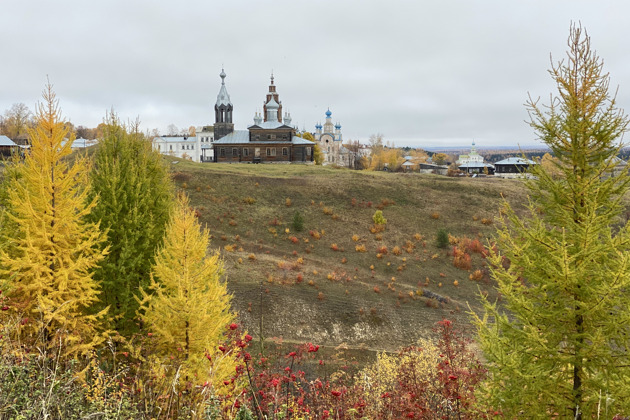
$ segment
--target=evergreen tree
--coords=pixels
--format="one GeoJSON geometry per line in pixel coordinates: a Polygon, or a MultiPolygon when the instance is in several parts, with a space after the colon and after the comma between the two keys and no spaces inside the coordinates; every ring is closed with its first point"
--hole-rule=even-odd
{"type": "Polygon", "coordinates": [[[95,279],[100,282],[103,291],[101,298],[104,306],[110,306],[110,313],[116,329],[122,333],[135,330],[134,317],[138,307],[134,296],[141,286],[146,287],[156,251],[163,237],[172,207],[173,199],[172,186],[168,170],[159,154],[134,126],[129,129],[121,125],[114,113],[108,115],[91,174],[91,195],[100,199],[90,215],[94,222],[99,221],[107,234],[108,253],[95,272],[95,279]]]}
{"type": "Polygon", "coordinates": [[[496,235],[498,251],[491,256],[492,272],[504,301],[503,308],[485,301],[486,316],[477,320],[480,341],[488,363],[491,378],[484,396],[508,418],[535,418],[555,416],[559,418],[610,418],[622,410],[627,410],[630,399],[630,357],[628,353],[630,332],[630,225],[619,226],[623,197],[629,190],[629,175],[609,176],[629,120],[615,105],[615,97],[609,94],[609,76],[602,72],[602,62],[590,48],[590,39],[580,27],[571,27],[567,60],[552,66],[550,73],[558,86],[558,94],[548,107],[542,108],[533,99],[528,102],[532,126],[557,157],[559,176],[540,165],[532,172],[537,178],[527,182],[531,195],[528,216],[520,218],[506,203],[503,224],[496,235]]]}
{"type": "Polygon", "coordinates": [[[11,162],[10,176],[6,180],[4,222],[0,232],[3,247],[0,251],[0,289],[7,292],[11,304],[8,313],[21,319],[15,330],[15,339],[27,347],[35,345],[43,351],[62,344],[64,354],[85,353],[104,340],[98,331],[99,319],[106,313],[87,314],[86,310],[98,301],[98,287],[92,276],[92,270],[107,251],[98,249],[104,238],[97,224],[85,221],[96,202],[87,198],[87,165],[84,159],[78,159],[71,165],[65,157],[71,154],[72,135],[67,141],[68,132],[64,125],[52,86],[48,84],[43,93],[43,102],[38,105],[35,128],[28,131],[32,145],[23,160],[16,158],[11,162]]]}
{"type": "Polygon", "coordinates": [[[151,284],[147,292],[142,288],[139,314],[147,330],[152,334],[157,356],[165,359],[175,354],[181,355],[180,376],[194,383],[203,383],[210,379],[216,389],[222,387],[222,381],[235,375],[235,364],[232,353],[223,354],[218,348],[225,336],[226,327],[236,318],[230,309],[231,297],[224,282],[219,279],[224,272],[218,253],[208,256],[209,233],[206,228],[202,231],[186,196],[178,197],[176,208],[165,233],[164,243],[157,254],[151,278],[151,284]]]}

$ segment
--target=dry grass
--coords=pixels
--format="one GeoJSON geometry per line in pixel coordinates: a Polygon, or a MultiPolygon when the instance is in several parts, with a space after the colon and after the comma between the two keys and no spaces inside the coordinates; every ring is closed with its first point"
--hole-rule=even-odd
{"type": "MultiPolygon", "coordinates": [[[[497,227],[480,223],[481,218],[492,220],[498,213],[502,191],[513,205],[526,202],[525,190],[519,182],[509,180],[449,178],[431,175],[377,173],[298,165],[260,165],[198,164],[180,161],[175,167],[186,184],[192,205],[205,208],[200,217],[201,224],[206,224],[215,238],[239,235],[239,250],[223,253],[228,285],[234,296],[233,305],[248,330],[255,333],[259,325],[260,305],[248,310],[248,302],[260,301],[261,280],[265,285],[263,296],[263,313],[265,336],[298,341],[316,341],[320,344],[334,346],[351,341],[354,345],[374,349],[392,350],[415,342],[419,335],[428,335],[434,322],[449,317],[464,323],[470,322],[466,311],[455,311],[456,305],[478,309],[477,288],[496,298],[488,277],[470,282],[469,275],[482,268],[481,254],[472,254],[472,272],[453,267],[453,256],[435,246],[436,232],[443,227],[455,237],[478,238],[483,245],[497,227]],[[374,207],[370,203],[383,203],[383,214],[387,221],[386,230],[372,235],[374,207]],[[437,305],[416,293],[420,287],[448,298],[450,303],[437,305]],[[294,261],[301,258],[298,271],[288,277],[278,265],[279,261],[294,261]],[[304,232],[288,232],[296,210],[304,216],[304,232]],[[439,287],[436,281],[425,286],[425,278],[438,279],[443,272],[449,281],[439,287]],[[213,185],[213,191],[197,191],[196,186],[213,185]],[[335,273],[335,281],[327,281],[327,273],[335,273]],[[386,287],[396,275],[395,287],[386,287]],[[339,220],[331,220],[331,209],[339,220]],[[430,217],[434,213],[440,214],[438,219],[430,217]],[[248,263],[238,264],[239,257],[248,263]],[[303,280],[295,281],[299,273],[303,280]],[[416,299],[407,298],[410,292],[416,299]]],[[[210,247],[218,247],[221,243],[215,240],[210,247]]]]}

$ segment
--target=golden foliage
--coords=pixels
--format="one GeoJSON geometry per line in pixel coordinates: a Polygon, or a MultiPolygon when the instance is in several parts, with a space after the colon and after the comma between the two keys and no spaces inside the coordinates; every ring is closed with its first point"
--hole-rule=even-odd
{"type": "Polygon", "coordinates": [[[217,252],[206,256],[209,240],[208,229],[201,229],[185,195],[180,195],[175,212],[167,228],[163,247],[159,250],[151,277],[150,290],[141,290],[139,315],[149,331],[153,334],[155,366],[160,366],[169,375],[177,374],[187,381],[199,384],[209,381],[220,394],[223,380],[229,379],[234,371],[236,363],[229,352],[224,354],[216,350],[224,338],[226,327],[236,318],[230,309],[231,297],[224,282],[220,279],[223,273],[223,265],[217,252]],[[168,359],[174,355],[181,355],[179,366],[172,366],[168,359]]]}
{"type": "Polygon", "coordinates": [[[6,198],[5,219],[1,234],[4,245],[0,254],[0,272],[2,276],[0,287],[11,299],[10,315],[23,319],[15,330],[16,337],[25,345],[38,344],[42,350],[62,344],[66,355],[85,354],[104,341],[104,337],[99,331],[99,323],[107,309],[95,314],[88,314],[87,310],[98,301],[98,287],[92,276],[92,271],[105,254],[96,247],[105,239],[96,224],[86,223],[85,218],[96,203],[87,201],[87,161],[78,158],[72,166],[65,158],[71,153],[72,137],[63,123],[54,92],[50,83],[43,92],[43,102],[38,105],[36,127],[29,130],[31,148],[22,161],[16,160],[6,170],[6,198]]]}

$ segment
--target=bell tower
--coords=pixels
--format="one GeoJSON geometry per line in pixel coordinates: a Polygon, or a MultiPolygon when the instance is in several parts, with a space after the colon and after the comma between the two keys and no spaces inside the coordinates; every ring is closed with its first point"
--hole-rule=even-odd
{"type": "Polygon", "coordinates": [[[263,107],[263,111],[264,121],[273,121],[282,122],[282,104],[276,91],[276,87],[274,84],[274,77],[272,72],[271,77],[271,82],[269,87],[269,91],[266,96],[266,100],[263,107]]]}
{"type": "Polygon", "coordinates": [[[215,120],[214,129],[215,141],[234,131],[234,125],[232,120],[233,108],[225,83],[226,74],[222,68],[220,75],[222,80],[220,89],[215,106],[215,120]]]}

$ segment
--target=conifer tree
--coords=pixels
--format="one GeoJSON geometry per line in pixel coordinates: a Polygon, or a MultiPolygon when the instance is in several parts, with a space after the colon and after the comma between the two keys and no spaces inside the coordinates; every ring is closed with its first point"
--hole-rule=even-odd
{"type": "Polygon", "coordinates": [[[630,181],[627,172],[617,176],[610,176],[629,119],[615,106],[615,97],[609,94],[609,76],[603,72],[603,63],[590,48],[590,39],[581,27],[571,26],[566,59],[553,66],[550,72],[559,90],[549,107],[541,108],[535,100],[528,101],[532,127],[558,158],[556,166],[560,176],[539,165],[532,171],[537,179],[529,180],[530,201],[528,215],[520,218],[506,203],[503,224],[496,237],[498,250],[491,256],[492,272],[504,301],[502,308],[485,301],[486,316],[477,319],[480,341],[486,357],[491,378],[484,393],[487,400],[508,418],[531,418],[550,417],[579,419],[584,418],[610,418],[623,410],[626,415],[630,398],[630,307],[630,225],[619,224],[624,195],[628,192],[630,181]]]}
{"type": "Polygon", "coordinates": [[[6,182],[4,222],[0,231],[3,246],[0,252],[0,288],[8,294],[11,304],[7,312],[22,319],[15,331],[15,339],[28,348],[36,345],[43,351],[61,344],[63,353],[71,355],[87,352],[103,341],[103,335],[99,333],[99,320],[105,313],[87,314],[86,310],[98,301],[98,287],[92,276],[92,269],[102,258],[106,250],[99,249],[103,236],[97,224],[87,222],[86,218],[96,203],[87,199],[87,162],[79,158],[71,165],[66,157],[71,154],[72,137],[64,126],[52,86],[48,84],[43,93],[43,102],[38,105],[35,128],[28,130],[32,145],[22,160],[15,158],[11,164],[10,175],[6,182]]]}
{"type": "Polygon", "coordinates": [[[156,250],[162,240],[174,201],[172,185],[168,170],[160,155],[138,131],[137,126],[129,128],[122,126],[114,113],[107,116],[91,174],[91,196],[99,198],[98,203],[91,213],[91,220],[101,222],[101,228],[107,232],[108,253],[95,272],[95,278],[101,285],[103,291],[101,296],[102,304],[110,307],[109,313],[114,322],[113,326],[120,332],[129,332],[136,329],[134,321],[137,305],[135,298],[139,288],[148,286],[148,281],[156,250]]]}
{"type": "Polygon", "coordinates": [[[235,374],[234,354],[224,355],[218,348],[224,338],[225,329],[236,318],[230,309],[231,299],[225,283],[221,281],[223,267],[218,252],[208,256],[209,233],[207,229],[200,230],[199,224],[186,196],[182,194],[177,201],[176,208],[167,228],[163,245],[157,253],[149,290],[142,290],[139,313],[145,327],[152,335],[158,358],[181,354],[183,361],[179,367],[181,376],[196,384],[211,380],[215,387],[220,388],[223,380],[228,379],[235,374]]]}

